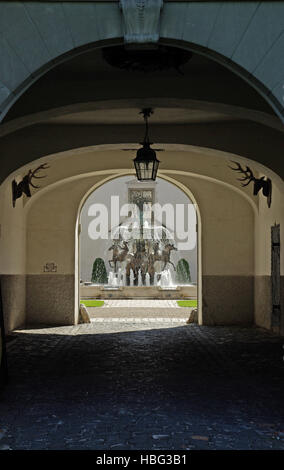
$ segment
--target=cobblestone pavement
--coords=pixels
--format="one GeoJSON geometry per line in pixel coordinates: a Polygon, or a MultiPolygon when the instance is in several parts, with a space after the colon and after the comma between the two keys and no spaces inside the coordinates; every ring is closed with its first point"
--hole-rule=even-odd
{"type": "Polygon", "coordinates": [[[23,330],[14,332],[15,338],[8,342],[8,358],[10,369],[10,382],[0,396],[0,448],[25,449],[137,449],[142,450],[162,449],[284,449],[283,390],[283,339],[257,328],[202,327],[171,322],[147,322],[135,323],[123,322],[94,323],[68,327],[23,330]]]}

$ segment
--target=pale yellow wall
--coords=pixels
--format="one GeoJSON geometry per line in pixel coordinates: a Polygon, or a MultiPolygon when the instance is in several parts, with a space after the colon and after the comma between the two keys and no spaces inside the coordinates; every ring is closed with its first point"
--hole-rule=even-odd
{"type": "MultiPolygon", "coordinates": [[[[49,247],[53,245],[57,247],[50,251],[54,253],[54,257],[60,261],[58,265],[58,272],[72,272],[72,262],[63,256],[58,247],[58,238],[62,238],[70,247],[70,233],[67,228],[69,215],[59,215],[65,213],[67,204],[72,205],[73,209],[79,204],[76,194],[77,188],[81,195],[80,188],[85,186],[85,180],[92,171],[100,171],[104,172],[101,178],[107,177],[106,171],[111,176],[111,168],[131,168],[131,152],[126,152],[115,150],[87,149],[56,156],[50,163],[50,170],[46,172],[47,178],[41,181],[42,190],[37,192],[28,203],[33,206],[32,227],[29,222],[28,248],[34,244],[35,261],[28,260],[27,273],[41,272],[38,266],[40,262],[41,268],[48,261],[53,261],[45,255],[45,248],[49,254],[49,247]],[[59,184],[60,189],[53,189],[47,197],[41,198],[41,191],[53,184],[59,184]],[[63,189],[63,178],[72,177],[76,175],[76,181],[65,184],[63,189]],[[53,211],[52,204],[59,209],[56,216],[51,216],[53,211]],[[49,229],[50,237],[46,236],[46,229],[49,229]],[[36,202],[39,196],[41,203],[36,202]],[[48,217],[53,217],[51,222],[48,217]]],[[[247,214],[240,214],[238,219],[235,206],[249,207],[248,201],[222,186],[199,179],[186,177],[175,173],[171,176],[186,184],[193,185],[193,191],[197,194],[201,194],[200,187],[211,196],[204,199],[200,195],[200,204],[204,205],[203,212],[207,210],[206,205],[218,206],[213,204],[218,198],[222,202],[223,212],[218,208],[218,214],[216,218],[210,209],[211,224],[216,225],[216,230],[224,230],[231,238],[231,243],[227,244],[227,251],[225,257],[232,256],[236,253],[236,265],[232,268],[234,272],[253,272],[253,267],[243,267],[244,260],[248,258],[244,250],[252,250],[251,245],[242,247],[238,236],[238,225],[243,223],[242,217],[246,218],[247,214]],[[220,218],[226,218],[226,223],[221,226],[220,218]],[[233,230],[227,229],[231,223],[233,230]],[[229,199],[227,193],[231,194],[229,199]],[[242,259],[238,255],[239,251],[242,259]]],[[[161,171],[166,172],[174,168],[175,172],[189,171],[194,175],[202,174],[207,177],[225,181],[233,187],[240,191],[239,182],[236,181],[236,174],[229,169],[227,165],[232,156],[223,154],[222,158],[209,149],[203,150],[193,149],[189,151],[180,151],[168,150],[162,153],[161,171]]],[[[216,250],[212,249],[204,266],[208,273],[217,271],[223,274],[230,271],[230,263],[222,266],[216,257],[216,250]]],[[[257,205],[257,199],[252,197],[252,188],[245,188],[240,190],[257,205]]],[[[212,244],[216,247],[220,242],[216,236],[212,244]]],[[[210,236],[213,241],[215,231],[211,231],[210,236]]],[[[74,224],[74,214],[70,221],[74,224]]],[[[99,178],[95,177],[94,182],[99,178]]]]}
{"type": "Polygon", "coordinates": [[[12,208],[12,200],[11,181],[7,181],[6,184],[1,184],[0,190],[0,270],[2,297],[4,316],[5,330],[10,331],[19,326],[21,326],[25,323],[26,305],[26,217],[23,207],[23,200],[19,198],[16,202],[16,207],[12,208]]]}
{"type": "MultiPolygon", "coordinates": [[[[202,218],[202,238],[203,274],[214,275],[254,275],[254,220],[253,209],[246,199],[223,185],[191,177],[176,175],[173,177],[189,188],[197,199],[202,218]]],[[[44,194],[35,200],[28,211],[27,250],[27,274],[38,274],[43,272],[43,267],[46,262],[55,262],[58,266],[58,273],[74,273],[75,231],[75,225],[78,207],[82,198],[89,188],[104,177],[90,177],[74,182],[68,182],[44,194]]]]}
{"type": "MultiPolygon", "coordinates": [[[[228,157],[222,160],[214,156],[213,151],[203,153],[199,151],[186,152],[168,151],[163,153],[160,176],[170,177],[190,189],[198,204],[201,215],[202,227],[202,274],[210,287],[214,279],[230,278],[227,296],[234,295],[234,277],[240,283],[240,278],[248,278],[254,276],[255,271],[258,275],[270,275],[270,227],[275,221],[284,225],[283,214],[283,196],[279,188],[279,179],[273,183],[272,207],[268,210],[265,199],[261,194],[258,198],[252,197],[252,186],[242,189],[236,179],[237,175],[227,168],[228,157]],[[190,171],[191,175],[185,174],[186,170],[190,171]],[[198,169],[203,175],[198,174],[198,169]]],[[[43,266],[48,262],[55,262],[58,268],[56,274],[74,276],[76,263],[75,226],[79,206],[86,194],[99,182],[115,176],[119,167],[132,169],[130,152],[106,151],[101,150],[56,157],[52,162],[47,178],[40,181],[41,189],[34,192],[32,199],[18,200],[14,210],[11,205],[11,178],[0,187],[1,246],[1,274],[37,276],[53,276],[53,274],[43,274],[43,266]],[[91,174],[98,171],[102,174],[91,174]]],[[[253,287],[244,286],[246,308],[252,310],[253,287]]],[[[18,289],[21,305],[18,311],[23,312],[24,299],[23,281],[20,288],[16,281],[17,286],[12,288],[12,292],[18,289]]],[[[216,316],[219,309],[219,301],[216,297],[216,316]]],[[[9,315],[15,315],[13,308],[9,308],[9,315]]],[[[34,282],[29,279],[30,290],[34,282]]],[[[283,273],[283,249],[281,252],[283,273]]],[[[37,307],[35,302],[33,306],[35,312],[37,307]]],[[[38,289],[43,285],[41,279],[38,289]]],[[[21,173],[25,174],[25,169],[21,169],[21,173]]],[[[74,295],[75,286],[70,295],[74,295]]],[[[283,228],[281,234],[283,240],[283,228]]]]}
{"type": "Polygon", "coordinates": [[[38,274],[43,273],[43,266],[48,262],[55,262],[57,265],[57,274],[73,274],[75,263],[75,227],[78,209],[81,200],[90,187],[102,178],[93,176],[76,181],[70,181],[42,194],[42,196],[37,198],[28,208],[27,221],[28,225],[27,234],[27,261],[26,270],[27,274],[38,274]]]}
{"type": "Polygon", "coordinates": [[[195,196],[200,210],[202,223],[202,275],[226,276],[231,275],[253,275],[254,271],[254,212],[251,204],[238,193],[227,187],[210,181],[189,177],[175,175],[175,179],[188,186],[195,196]]]}
{"type": "MultiPolygon", "coordinates": [[[[253,313],[253,289],[250,289],[248,279],[252,278],[254,271],[254,213],[251,203],[233,188],[220,183],[189,176],[174,174],[171,178],[186,187],[192,192],[198,204],[201,215],[202,227],[202,274],[204,282],[213,287],[210,292],[203,292],[205,302],[206,322],[217,324],[237,322],[243,323],[251,321],[253,313]],[[236,291],[242,300],[236,303],[232,296],[236,291]],[[222,308],[220,308],[220,298],[222,298],[222,308]],[[239,315],[239,304],[241,311],[239,315]]],[[[37,306],[34,294],[39,298],[41,294],[48,289],[51,278],[58,279],[52,274],[43,274],[43,267],[46,262],[55,262],[58,267],[56,275],[75,275],[75,259],[76,247],[75,226],[79,205],[86,194],[95,184],[105,179],[106,175],[88,177],[74,181],[63,182],[52,189],[44,191],[28,204],[27,227],[27,273],[29,277],[29,303],[33,312],[32,319],[37,321],[37,313],[40,308],[43,316],[42,304],[37,306]],[[36,276],[41,276],[40,283],[36,276]],[[41,277],[45,276],[46,281],[41,277]]],[[[56,290],[56,282],[51,289],[48,298],[43,301],[47,304],[46,313],[49,322],[55,322],[56,318],[50,318],[50,312],[57,308],[58,301],[51,302],[52,295],[64,302],[56,290]]],[[[74,276],[74,290],[66,295],[74,298],[76,289],[74,276]]]]}
{"type": "Polygon", "coordinates": [[[0,274],[24,274],[26,269],[26,216],[23,207],[23,199],[17,199],[15,208],[12,207],[12,198],[11,183],[10,181],[0,186],[0,222],[1,226],[0,239],[0,254],[1,258],[0,265],[0,274]]]}
{"type": "MultiPolygon", "coordinates": [[[[108,171],[126,169],[132,167],[132,160],[135,155],[135,151],[131,152],[120,151],[119,148],[111,150],[108,145],[106,150],[101,145],[93,149],[80,149],[49,156],[39,160],[32,165],[27,165],[19,171],[24,172],[31,168],[35,168],[39,163],[48,162],[51,168],[41,173],[47,176],[40,181],[41,190],[32,190],[33,194],[37,194],[44,188],[69,177],[76,176],[78,178],[87,176],[91,171],[108,171]]],[[[238,159],[244,167],[248,163],[255,171],[256,163],[247,160],[228,153],[202,148],[203,149],[187,146],[155,144],[166,148],[166,151],[159,154],[159,158],[161,159],[160,170],[165,171],[174,169],[176,171],[186,171],[197,175],[201,175],[216,179],[220,181],[224,181],[238,189],[253,201],[256,207],[258,203],[256,198],[252,196],[252,185],[241,189],[240,182],[236,180],[240,175],[227,167],[234,164],[230,160],[238,159]],[[176,150],[172,149],[173,146],[176,150]]],[[[135,144],[123,144],[122,148],[135,147],[135,144]]],[[[19,174],[15,171],[15,175],[19,174]]]]}

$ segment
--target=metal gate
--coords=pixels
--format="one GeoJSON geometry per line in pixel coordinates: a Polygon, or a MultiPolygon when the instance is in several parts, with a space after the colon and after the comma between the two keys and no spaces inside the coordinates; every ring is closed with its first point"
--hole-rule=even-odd
{"type": "Polygon", "coordinates": [[[271,288],[272,308],[271,323],[271,327],[280,327],[280,320],[281,316],[280,305],[280,284],[281,280],[280,275],[280,224],[276,224],[271,227],[271,288]]]}

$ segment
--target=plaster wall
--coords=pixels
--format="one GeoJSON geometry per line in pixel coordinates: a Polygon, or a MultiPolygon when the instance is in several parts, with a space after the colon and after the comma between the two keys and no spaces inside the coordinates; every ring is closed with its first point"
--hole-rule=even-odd
{"type": "Polygon", "coordinates": [[[70,181],[58,187],[54,190],[46,192],[42,197],[37,198],[35,202],[30,206],[27,217],[28,228],[27,233],[27,294],[26,319],[27,323],[64,324],[75,324],[77,311],[75,304],[75,231],[78,208],[80,201],[91,186],[98,181],[100,177],[91,177],[75,182],[70,181]],[[44,272],[44,265],[50,262],[56,263],[56,273],[44,272]]]}
{"type": "MultiPolygon", "coordinates": [[[[223,185],[193,177],[175,175],[175,179],[190,189],[196,197],[202,217],[202,252],[203,296],[204,306],[202,322],[212,324],[237,323],[251,323],[253,318],[254,230],[254,216],[250,203],[236,192],[223,185]]],[[[68,182],[51,191],[47,191],[31,203],[28,213],[27,250],[27,271],[29,281],[27,285],[27,322],[61,323],[67,319],[71,324],[74,320],[74,309],[70,303],[65,311],[65,300],[74,298],[75,282],[75,226],[78,207],[84,194],[103,177],[87,177],[75,182],[68,182]],[[64,290],[64,300],[60,294],[63,281],[54,282],[55,277],[63,279],[73,276],[74,282],[70,282],[70,289],[64,290]],[[43,274],[43,265],[47,262],[55,262],[57,266],[57,274],[43,274]],[[43,302],[38,295],[38,289],[47,292],[48,301],[44,304],[45,313],[40,306],[43,302]],[[55,311],[59,312],[56,318],[49,316],[55,311]],[[60,308],[57,307],[60,298],[60,308]]]]}
{"type": "MultiPolygon", "coordinates": [[[[36,191],[31,199],[18,200],[13,210],[11,204],[11,180],[1,186],[1,239],[1,275],[6,328],[10,330],[25,323],[70,324],[76,322],[76,303],[79,297],[76,293],[75,266],[78,261],[75,226],[80,203],[93,187],[106,179],[119,175],[118,170],[110,170],[123,158],[121,165],[129,166],[129,155],[125,152],[103,150],[99,152],[74,153],[65,158],[54,158],[51,169],[40,190],[36,191]],[[44,273],[44,265],[49,262],[57,263],[56,273],[44,273]],[[99,169],[100,174],[89,173],[99,169]]],[[[198,205],[201,215],[201,226],[203,313],[203,324],[248,323],[255,321],[259,326],[270,328],[270,228],[274,221],[283,225],[283,195],[279,181],[273,182],[272,206],[268,210],[265,199],[261,194],[257,199],[252,196],[252,188],[240,189],[233,173],[219,158],[214,159],[213,153],[207,155],[200,152],[164,152],[160,176],[173,178],[176,182],[190,189],[198,205]],[[172,160],[175,164],[175,170],[170,170],[172,160]],[[187,168],[192,171],[191,175],[184,173],[187,168]],[[198,167],[205,176],[198,175],[198,167]]],[[[281,250],[281,270],[283,286],[283,250],[281,250]]],[[[283,244],[283,230],[281,230],[281,244],[283,244]]]]}
{"type": "Polygon", "coordinates": [[[0,270],[5,329],[9,331],[25,323],[26,299],[26,221],[25,213],[23,209],[23,200],[17,200],[15,208],[12,208],[12,199],[11,182],[0,186],[0,251],[1,255],[0,270]]]}

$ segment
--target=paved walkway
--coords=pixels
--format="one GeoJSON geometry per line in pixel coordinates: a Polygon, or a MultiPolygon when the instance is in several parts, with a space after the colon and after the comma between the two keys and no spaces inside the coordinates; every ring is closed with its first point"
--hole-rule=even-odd
{"type": "Polygon", "coordinates": [[[78,326],[15,331],[15,339],[8,343],[8,358],[10,369],[10,383],[0,396],[0,449],[137,449],[141,450],[192,449],[284,449],[283,388],[283,339],[259,329],[216,327],[204,327],[171,322],[154,322],[135,323],[129,322],[83,324],[78,326]]]}
{"type": "Polygon", "coordinates": [[[184,323],[189,317],[192,308],[183,307],[179,307],[176,300],[162,300],[136,299],[134,300],[105,300],[103,307],[87,307],[88,311],[93,322],[114,321],[131,321],[135,322],[160,320],[161,321],[179,321],[184,323]]]}
{"type": "Polygon", "coordinates": [[[117,300],[105,300],[102,308],[156,308],[175,308],[179,309],[179,307],[176,300],[163,300],[137,299],[123,300],[125,299],[117,300]]]}

